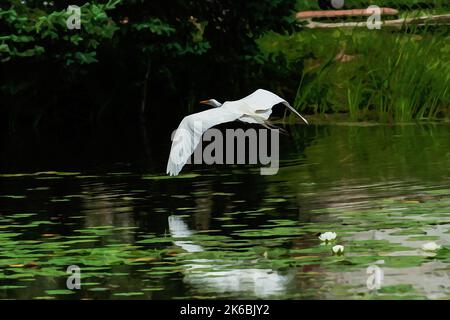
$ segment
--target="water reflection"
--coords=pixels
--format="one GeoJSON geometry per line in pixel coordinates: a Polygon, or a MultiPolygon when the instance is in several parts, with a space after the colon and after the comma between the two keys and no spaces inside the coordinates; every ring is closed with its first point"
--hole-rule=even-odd
{"type": "MultiPolygon", "coordinates": [[[[438,261],[432,261],[416,267],[402,268],[400,272],[399,269],[395,268],[384,267],[383,264],[378,264],[384,274],[383,280],[381,283],[381,288],[395,286],[411,286],[411,289],[403,291],[400,295],[405,295],[418,292],[422,296],[428,299],[441,299],[448,298],[448,293],[450,290],[450,276],[449,265],[438,261]]],[[[325,294],[327,299],[342,299],[350,293],[357,297],[358,293],[366,293],[370,290],[361,284],[366,283],[369,276],[366,269],[362,269],[355,271],[345,271],[337,273],[328,272],[325,276],[332,280],[335,287],[345,287],[347,291],[346,295],[338,294],[332,290],[325,294]]],[[[377,293],[375,291],[372,296],[376,297],[377,293]]]]}
{"type": "MultiPolygon", "coordinates": [[[[238,265],[243,263],[243,261],[227,261],[200,259],[193,259],[183,266],[185,268],[183,281],[194,287],[194,291],[207,293],[222,294],[226,293],[234,296],[238,296],[244,294],[260,298],[267,298],[273,295],[284,293],[288,284],[293,276],[282,275],[278,272],[270,269],[240,268],[234,268],[227,270],[227,267],[238,265]],[[204,269],[212,270],[205,272],[204,269]]],[[[189,230],[187,225],[182,218],[173,215],[168,217],[168,222],[171,235],[175,239],[182,239],[192,235],[193,231],[189,230]]],[[[177,240],[173,242],[188,253],[205,251],[202,247],[190,241],[177,240]]]]}
{"type": "MultiPolygon", "coordinates": [[[[187,225],[182,218],[173,215],[168,217],[168,222],[170,233],[174,239],[180,239],[192,236],[193,231],[189,230],[187,225]]],[[[193,243],[192,241],[186,241],[178,240],[173,243],[180,247],[184,250],[188,252],[199,252],[204,251],[202,247],[193,243]]]]}
{"type": "Polygon", "coordinates": [[[84,215],[84,228],[91,228],[105,226],[114,226],[119,229],[110,236],[118,241],[126,243],[134,243],[134,235],[132,231],[136,224],[133,216],[134,208],[132,203],[124,199],[126,195],[123,189],[127,185],[110,185],[100,182],[98,183],[85,183],[81,184],[81,192],[83,196],[81,200],[80,210],[84,215]]]}
{"type": "MultiPolygon", "coordinates": [[[[278,175],[262,177],[258,173],[260,168],[224,166],[189,167],[187,171],[196,175],[182,179],[160,178],[166,159],[155,145],[159,157],[150,159],[141,155],[148,163],[134,160],[142,145],[127,156],[118,148],[119,155],[109,162],[101,155],[103,166],[86,168],[80,163],[64,169],[74,174],[53,173],[0,176],[0,193],[2,204],[0,223],[2,249],[0,256],[0,298],[21,298],[48,297],[45,291],[65,289],[64,271],[68,263],[85,264],[88,285],[75,295],[55,296],[50,298],[103,298],[136,297],[149,299],[207,297],[230,298],[375,298],[414,296],[420,298],[448,298],[450,294],[450,256],[445,251],[430,257],[421,250],[422,244],[431,240],[450,248],[450,125],[430,125],[422,126],[328,126],[290,127],[291,136],[281,139],[281,167],[278,175]],[[366,267],[383,259],[384,282],[380,292],[368,292],[366,267]],[[319,244],[318,234],[327,231],[337,231],[339,243],[347,246],[344,257],[332,256],[329,247],[319,244]]],[[[95,147],[91,146],[90,157],[96,158],[95,147]]],[[[51,162],[48,167],[39,167],[39,171],[53,169],[51,162]]],[[[15,159],[11,154],[1,159],[15,159]]]]}

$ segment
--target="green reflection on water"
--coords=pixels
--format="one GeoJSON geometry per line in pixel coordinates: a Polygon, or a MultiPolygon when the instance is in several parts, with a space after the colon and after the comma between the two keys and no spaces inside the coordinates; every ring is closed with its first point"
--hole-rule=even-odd
{"type": "Polygon", "coordinates": [[[2,210],[0,216],[0,298],[73,299],[85,298],[146,299],[207,297],[212,298],[341,299],[437,299],[450,297],[450,126],[442,124],[382,126],[303,126],[290,128],[292,138],[283,136],[281,150],[282,167],[276,176],[259,176],[254,168],[237,169],[226,166],[188,169],[182,179],[163,178],[159,173],[142,174],[129,169],[103,174],[96,172],[72,172],[6,173],[1,175],[2,210]],[[69,291],[66,286],[66,268],[71,265],[81,266],[81,290],[69,291]],[[375,264],[385,272],[380,290],[369,290],[367,268],[375,264]],[[323,244],[317,237],[328,230],[339,234],[331,244],[323,244]],[[441,244],[443,248],[434,253],[424,252],[421,247],[430,240],[441,244]],[[344,255],[334,256],[330,248],[337,243],[346,246],[344,255]]]}

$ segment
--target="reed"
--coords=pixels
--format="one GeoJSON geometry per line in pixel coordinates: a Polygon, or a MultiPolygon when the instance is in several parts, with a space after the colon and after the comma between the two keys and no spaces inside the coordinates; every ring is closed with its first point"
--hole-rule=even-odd
{"type": "MultiPolygon", "coordinates": [[[[307,30],[291,35],[268,34],[259,40],[261,51],[271,55],[283,55],[292,61],[302,61],[304,67],[301,72],[299,84],[295,100],[295,107],[304,112],[325,113],[348,113],[351,120],[362,120],[373,119],[385,122],[389,121],[406,122],[418,119],[436,119],[450,116],[450,93],[448,89],[450,82],[450,38],[447,30],[431,30],[423,28],[419,30],[410,30],[399,31],[358,29],[348,30],[307,30]]],[[[289,72],[299,72],[297,69],[289,72]]]]}
{"type": "MultiPolygon", "coordinates": [[[[391,7],[404,9],[429,9],[436,10],[445,9],[449,7],[448,0],[361,0],[345,0],[345,7],[350,9],[357,8],[362,8],[367,7],[370,5],[377,5],[381,7],[391,7]]],[[[297,0],[297,8],[299,11],[308,10],[318,10],[319,8],[317,0],[297,0]]]]}

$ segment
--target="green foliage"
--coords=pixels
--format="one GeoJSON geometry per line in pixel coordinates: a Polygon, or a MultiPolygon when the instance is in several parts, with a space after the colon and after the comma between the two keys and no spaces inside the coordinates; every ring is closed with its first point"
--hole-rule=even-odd
{"type": "Polygon", "coordinates": [[[9,1],[9,6],[3,4],[0,10],[0,26],[6,34],[0,37],[0,60],[4,62],[20,58],[56,59],[68,65],[74,62],[85,64],[96,62],[96,51],[100,43],[112,38],[118,27],[107,15],[107,11],[112,10],[119,1],[110,1],[105,4],[86,3],[80,7],[82,12],[82,30],[71,30],[67,28],[66,22],[70,15],[65,9],[37,6],[33,6],[29,4],[22,4],[19,0],[9,1]]]}
{"type": "Polygon", "coordinates": [[[300,110],[311,110],[317,113],[334,112],[347,112],[353,120],[374,119],[385,121],[409,121],[413,119],[434,118],[448,116],[450,109],[450,93],[448,89],[450,82],[450,67],[448,63],[450,55],[449,36],[445,33],[435,32],[401,33],[393,33],[387,30],[376,31],[366,30],[338,30],[310,30],[290,36],[272,34],[260,40],[261,49],[268,55],[284,55],[290,61],[304,60],[305,66],[304,72],[299,76],[300,82],[295,103],[300,110]]]}
{"type": "MultiPolygon", "coordinates": [[[[345,9],[366,8],[371,5],[376,5],[382,7],[390,7],[402,9],[435,9],[439,10],[443,8],[448,8],[450,3],[446,0],[362,0],[345,0],[345,9]]],[[[297,10],[319,10],[318,1],[316,0],[298,0],[297,3],[297,10]]]]}
{"type": "Polygon", "coordinates": [[[252,39],[270,29],[280,30],[293,21],[287,17],[294,6],[288,1],[283,0],[249,1],[239,3],[232,1],[181,1],[161,2],[137,0],[110,0],[104,4],[91,2],[80,5],[82,26],[80,30],[67,30],[66,21],[70,15],[66,10],[67,6],[73,2],[62,1],[50,6],[47,2],[10,0],[0,6],[0,21],[2,28],[6,34],[0,38],[1,44],[2,61],[8,61],[17,57],[31,57],[46,54],[47,59],[52,52],[56,57],[68,60],[75,56],[73,49],[79,50],[78,61],[84,63],[95,62],[88,57],[82,60],[83,53],[95,52],[103,42],[118,46],[124,43],[132,43],[146,54],[168,54],[172,56],[180,56],[188,53],[203,54],[211,47],[215,48],[216,52],[224,50],[223,56],[233,50],[240,53],[256,48],[252,39]],[[112,43],[111,39],[116,35],[116,42],[112,43]]]}
{"type": "Polygon", "coordinates": [[[292,13],[295,3],[289,0],[239,1],[203,1],[199,0],[151,1],[136,0],[82,1],[65,1],[51,2],[34,0],[8,0],[0,4],[0,56],[7,79],[0,87],[6,107],[0,111],[6,114],[12,123],[25,114],[30,117],[36,126],[47,114],[57,112],[63,118],[75,113],[93,120],[102,116],[113,108],[121,120],[124,114],[136,114],[147,101],[146,96],[158,97],[160,101],[172,96],[187,97],[174,103],[186,105],[190,103],[195,95],[203,95],[207,92],[214,93],[232,78],[234,84],[231,91],[248,91],[247,84],[240,85],[256,74],[261,66],[252,61],[258,50],[254,40],[268,30],[282,31],[292,28],[292,13]],[[66,23],[68,17],[67,8],[69,4],[81,7],[81,29],[68,30],[66,23]],[[77,92],[76,99],[72,92],[76,87],[77,92]]]}

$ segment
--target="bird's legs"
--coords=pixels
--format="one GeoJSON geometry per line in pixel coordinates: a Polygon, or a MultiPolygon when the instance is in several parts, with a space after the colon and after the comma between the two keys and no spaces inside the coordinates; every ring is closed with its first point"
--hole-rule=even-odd
{"type": "Polygon", "coordinates": [[[264,118],[256,116],[253,116],[254,119],[260,124],[266,128],[270,130],[278,129],[281,133],[286,135],[288,134],[286,130],[282,128],[276,126],[271,122],[269,120],[265,120],[264,118]]]}
{"type": "Polygon", "coordinates": [[[271,122],[268,120],[266,120],[263,125],[264,126],[267,128],[272,130],[273,129],[277,129],[283,134],[288,135],[287,131],[283,128],[279,127],[275,125],[271,122]]]}

